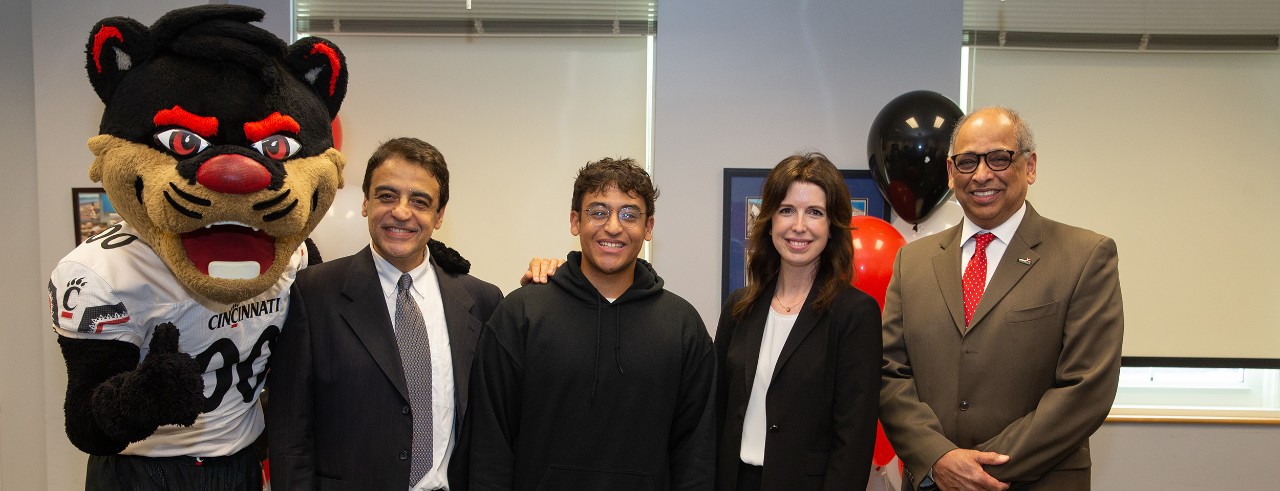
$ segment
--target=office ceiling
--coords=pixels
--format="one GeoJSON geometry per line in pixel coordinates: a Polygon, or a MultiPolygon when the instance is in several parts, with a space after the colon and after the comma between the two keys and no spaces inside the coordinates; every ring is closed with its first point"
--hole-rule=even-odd
{"type": "MultiPolygon", "coordinates": [[[[1181,42],[1245,46],[1250,50],[1266,49],[1280,34],[1280,0],[964,0],[963,28],[977,34],[966,37],[966,44],[996,43],[1037,39],[1041,42],[1085,40],[1128,43],[1143,36],[1159,41],[1182,35],[1181,42]],[[1004,41],[994,40],[1005,32],[1004,41]]],[[[299,32],[465,34],[529,34],[640,35],[656,33],[659,0],[295,0],[299,32]]],[[[734,2],[724,2],[725,8],[734,8],[734,2]]],[[[663,0],[668,1],[704,1],[708,0],[663,0]]]]}
{"type": "Polygon", "coordinates": [[[970,46],[1041,49],[1209,52],[1280,52],[1280,0],[964,0],[963,24],[965,31],[963,43],[970,46]]]}
{"type": "Polygon", "coordinates": [[[298,32],[391,33],[459,35],[643,35],[655,33],[657,0],[294,0],[298,32]]]}
{"type": "Polygon", "coordinates": [[[1120,34],[1280,34],[1280,0],[964,0],[964,29],[969,30],[1120,34]]]}

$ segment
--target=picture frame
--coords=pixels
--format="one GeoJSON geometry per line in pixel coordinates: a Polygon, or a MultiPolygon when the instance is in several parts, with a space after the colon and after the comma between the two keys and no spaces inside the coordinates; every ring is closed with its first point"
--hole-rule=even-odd
{"type": "Polygon", "coordinates": [[[103,188],[72,188],[72,201],[74,236],[76,246],[106,229],[123,220],[111,203],[103,188]]]}
{"type": "MultiPolygon", "coordinates": [[[[748,224],[758,211],[764,182],[771,169],[763,168],[724,168],[724,178],[722,260],[722,303],[732,291],[746,285],[746,244],[748,224]]],[[[889,221],[891,208],[876,185],[869,170],[841,170],[850,195],[854,216],[868,215],[889,221]]]]}

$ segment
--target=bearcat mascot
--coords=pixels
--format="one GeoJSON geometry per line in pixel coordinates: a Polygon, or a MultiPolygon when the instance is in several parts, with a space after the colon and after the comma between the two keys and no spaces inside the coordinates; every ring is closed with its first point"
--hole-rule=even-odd
{"type": "Polygon", "coordinates": [[[88,489],[261,489],[262,474],[253,444],[265,425],[259,402],[272,343],[284,321],[292,279],[315,255],[303,242],[327,211],[343,181],[344,158],[333,146],[331,123],[346,93],[347,62],[335,44],[321,38],[307,38],[290,45],[253,24],[264,16],[261,10],[221,3],[170,11],[149,28],[131,19],[113,16],[93,27],[86,49],[88,78],[105,106],[99,133],[87,143],[94,156],[89,178],[100,182],[124,221],[87,240],[59,262],[48,286],[53,325],[69,372],[64,414],[67,434],[73,445],[90,454],[88,489]]]}

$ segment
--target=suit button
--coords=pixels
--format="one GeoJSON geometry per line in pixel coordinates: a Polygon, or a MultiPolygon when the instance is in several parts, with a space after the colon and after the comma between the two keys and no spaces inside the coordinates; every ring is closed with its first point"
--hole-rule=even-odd
{"type": "Polygon", "coordinates": [[[402,409],[402,414],[406,415],[410,414],[410,406],[403,406],[402,409]]]}
{"type": "Polygon", "coordinates": [[[408,451],[401,451],[399,454],[399,459],[402,460],[406,460],[408,459],[409,455],[408,451]]]}
{"type": "Polygon", "coordinates": [[[775,424],[774,425],[770,425],[768,429],[769,432],[775,433],[779,431],[779,426],[775,424]]]}
{"type": "Polygon", "coordinates": [[[969,409],[970,405],[967,401],[961,401],[959,405],[959,409],[962,411],[966,411],[969,409]]]}

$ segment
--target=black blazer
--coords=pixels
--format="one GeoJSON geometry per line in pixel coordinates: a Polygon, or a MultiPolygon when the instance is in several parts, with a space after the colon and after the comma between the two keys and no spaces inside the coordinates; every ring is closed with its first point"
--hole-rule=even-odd
{"type": "MultiPolygon", "coordinates": [[[[353,255],[301,270],[292,288],[288,316],[271,358],[269,401],[266,407],[272,488],[286,490],[335,489],[403,491],[408,488],[410,460],[404,457],[411,448],[412,428],[408,392],[391,320],[369,247],[353,255]]],[[[468,448],[464,425],[472,360],[480,330],[503,296],[497,287],[467,275],[451,275],[434,264],[439,282],[449,334],[455,381],[455,448],[448,473],[451,490],[465,490],[468,448]]]]}
{"type": "MultiPolygon", "coordinates": [[[[767,433],[763,471],[763,490],[865,489],[870,474],[878,411],[881,355],[881,327],[879,306],[870,296],[851,287],[840,292],[830,308],[819,312],[810,307],[818,290],[813,288],[784,344],[766,398],[767,433]]],[[[755,375],[764,328],[774,286],[770,285],[741,322],[735,322],[730,315],[732,306],[746,290],[735,291],[723,307],[715,338],[720,373],[717,382],[718,439],[717,490],[736,490],[743,422],[755,375]]]]}

